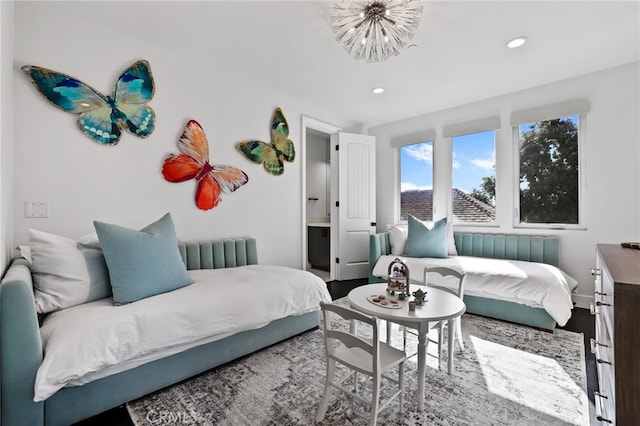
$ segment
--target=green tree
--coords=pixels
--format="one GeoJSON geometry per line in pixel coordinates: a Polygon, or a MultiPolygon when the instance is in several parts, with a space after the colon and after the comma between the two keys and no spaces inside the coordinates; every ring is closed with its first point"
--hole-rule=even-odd
{"type": "Polygon", "coordinates": [[[578,224],[578,131],[573,121],[566,119],[553,119],[532,124],[528,129],[521,134],[520,143],[520,221],[526,223],[555,223],[578,224]]]}
{"type": "Polygon", "coordinates": [[[482,182],[480,185],[480,189],[473,188],[470,195],[478,200],[495,207],[495,175],[491,176],[486,176],[482,178],[482,182]]]}

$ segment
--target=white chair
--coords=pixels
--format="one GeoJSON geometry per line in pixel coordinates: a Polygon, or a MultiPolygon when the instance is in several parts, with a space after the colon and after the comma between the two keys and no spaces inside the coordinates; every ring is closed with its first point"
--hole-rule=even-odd
{"type": "MultiPolygon", "coordinates": [[[[445,267],[425,267],[423,274],[423,284],[428,287],[434,287],[451,293],[462,299],[464,295],[464,281],[465,275],[451,268],[445,267]],[[443,285],[436,284],[428,280],[429,274],[440,274],[443,278],[452,277],[457,280],[457,288],[452,289],[443,285]]],[[[441,366],[443,341],[443,330],[449,321],[442,321],[435,323],[429,325],[431,329],[438,329],[438,367],[440,370],[441,366]]],[[[449,338],[456,338],[461,352],[465,350],[461,330],[461,316],[455,319],[455,329],[449,331],[449,338]]],[[[406,350],[406,333],[416,334],[404,328],[403,348],[406,350]]],[[[437,342],[427,338],[427,349],[430,342],[435,343],[437,342]]],[[[453,354],[449,354],[451,357],[453,354]]]]}
{"type": "MultiPolygon", "coordinates": [[[[423,281],[425,285],[438,288],[449,292],[457,296],[462,300],[464,296],[464,288],[465,274],[463,274],[454,269],[446,267],[425,267],[423,274],[423,281]],[[451,277],[457,279],[457,288],[446,287],[442,285],[435,284],[428,279],[429,274],[438,274],[444,278],[451,277]]],[[[455,318],[455,330],[449,330],[449,338],[456,338],[461,352],[465,350],[461,330],[461,316],[455,318]]],[[[447,322],[448,321],[442,321],[438,324],[440,329],[438,341],[439,347],[439,354],[441,353],[442,343],[442,331],[447,322]]]]}
{"type": "Polygon", "coordinates": [[[326,378],[324,393],[317,415],[317,421],[321,422],[324,418],[327,410],[332,388],[334,387],[361,401],[370,405],[370,425],[375,425],[379,413],[394,399],[399,396],[400,413],[402,412],[404,395],[404,363],[407,355],[401,350],[394,348],[379,340],[378,332],[380,320],[343,306],[321,302],[327,363],[326,378]],[[357,393],[357,372],[372,376],[372,397],[370,401],[357,393]],[[381,377],[398,384],[398,389],[384,403],[380,403],[381,377]],[[370,325],[373,334],[372,339],[364,338],[357,335],[357,329],[355,321],[370,325]],[[347,375],[339,380],[335,379],[336,362],[354,370],[352,374],[347,375]],[[399,375],[397,380],[383,374],[394,366],[398,366],[399,375]],[[341,321],[332,324],[332,316],[342,320],[343,328],[349,320],[349,331],[344,331],[336,327],[341,321]],[[354,392],[341,385],[348,377],[353,377],[354,383],[354,392]]]}

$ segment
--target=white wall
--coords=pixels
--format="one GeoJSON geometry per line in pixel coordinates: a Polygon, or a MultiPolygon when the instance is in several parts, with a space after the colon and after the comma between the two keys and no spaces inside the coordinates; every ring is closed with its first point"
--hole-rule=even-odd
{"type": "MultiPolygon", "coordinates": [[[[497,228],[455,228],[462,230],[499,233],[552,234],[560,236],[560,263],[562,268],[579,281],[579,296],[573,299],[581,306],[586,307],[593,293],[593,279],[590,275],[590,268],[594,266],[594,244],[602,242],[640,241],[640,172],[640,134],[638,120],[640,113],[640,68],[638,62],[512,94],[425,115],[369,129],[369,133],[377,137],[377,214],[379,232],[398,219],[398,195],[399,191],[398,150],[391,147],[389,142],[395,137],[414,133],[429,129],[436,129],[438,137],[434,151],[436,193],[443,185],[438,185],[438,177],[448,176],[446,171],[438,164],[450,164],[450,148],[442,138],[442,128],[446,125],[499,115],[503,123],[496,149],[498,166],[497,175],[499,188],[497,228]],[[509,120],[511,112],[565,101],[576,98],[588,98],[592,107],[586,118],[585,149],[582,153],[586,188],[583,202],[586,230],[564,230],[514,229],[511,213],[515,207],[512,194],[514,189],[513,141],[509,120]]],[[[442,203],[443,191],[434,200],[442,203]]]]}
{"type": "Polygon", "coordinates": [[[289,123],[291,138],[300,152],[301,115],[305,114],[347,128],[353,127],[328,111],[320,111],[301,93],[294,98],[256,84],[243,73],[224,75],[210,65],[217,60],[233,60],[225,55],[235,51],[223,34],[211,43],[208,51],[191,52],[189,39],[178,29],[190,23],[175,21],[175,15],[188,16],[184,9],[199,3],[163,3],[161,7],[150,7],[150,2],[127,2],[125,12],[127,19],[136,18],[150,28],[143,38],[110,28],[109,21],[98,17],[112,15],[114,3],[50,2],[20,2],[15,4],[15,111],[14,198],[3,191],[2,199],[13,205],[15,242],[26,242],[29,227],[74,237],[93,232],[92,220],[99,220],[139,229],[171,211],[179,239],[188,240],[249,236],[257,237],[260,262],[297,267],[301,266],[301,159],[286,164],[284,175],[277,177],[267,174],[262,167],[247,160],[235,148],[236,143],[250,139],[269,140],[272,113],[277,106],[281,107],[289,123]],[[145,140],[125,132],[117,146],[101,146],[82,134],[76,126],[76,116],[57,109],[40,96],[18,68],[26,64],[39,65],[74,76],[106,94],[110,94],[116,79],[127,66],[142,57],[150,62],[156,85],[155,98],[149,102],[157,114],[157,129],[145,140]],[[188,119],[198,120],[208,135],[211,163],[237,166],[248,174],[250,182],[233,193],[223,194],[221,205],[210,211],[200,211],[194,204],[195,182],[169,183],[161,175],[162,162],[168,154],[177,152],[177,141],[188,119]],[[28,219],[24,217],[24,201],[48,201],[50,213],[47,219],[28,219]],[[176,37],[184,37],[179,50],[170,50],[154,40],[165,38],[170,28],[176,37]]]}
{"type": "Polygon", "coordinates": [[[0,275],[4,272],[11,256],[13,244],[12,216],[13,172],[13,70],[12,72],[14,38],[13,33],[13,24],[14,6],[13,2],[1,1],[0,6],[0,114],[1,119],[0,124],[0,238],[0,275]]]}

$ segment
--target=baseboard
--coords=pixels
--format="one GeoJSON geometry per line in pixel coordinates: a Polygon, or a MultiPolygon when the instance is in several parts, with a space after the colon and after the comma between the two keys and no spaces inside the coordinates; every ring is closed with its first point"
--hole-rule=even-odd
{"type": "Polygon", "coordinates": [[[575,295],[572,295],[572,299],[576,307],[588,309],[590,308],[590,304],[594,301],[593,295],[592,295],[573,294],[575,295]]]}

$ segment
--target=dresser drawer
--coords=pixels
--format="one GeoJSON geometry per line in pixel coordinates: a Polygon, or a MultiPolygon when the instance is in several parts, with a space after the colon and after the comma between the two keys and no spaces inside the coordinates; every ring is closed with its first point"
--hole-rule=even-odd
{"type": "Polygon", "coordinates": [[[611,278],[606,269],[601,267],[601,263],[597,257],[596,262],[596,268],[592,269],[592,273],[595,277],[594,303],[591,307],[591,311],[596,317],[596,339],[601,342],[606,344],[610,343],[613,348],[614,324],[614,296],[611,278]]]}
{"type": "Polygon", "coordinates": [[[594,394],[594,401],[596,418],[604,425],[615,424],[615,406],[607,395],[605,395],[600,392],[596,391],[594,394]]]}
{"type": "Polygon", "coordinates": [[[597,372],[599,384],[599,391],[595,393],[594,402],[596,406],[596,414],[603,424],[615,423],[615,367],[613,362],[614,356],[613,347],[603,344],[592,339],[591,347],[596,359],[597,372]]]}

